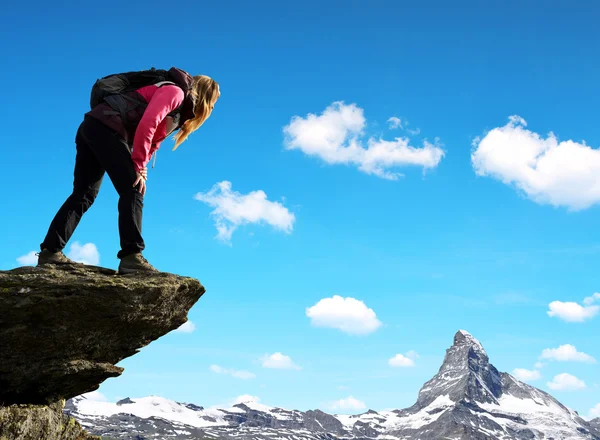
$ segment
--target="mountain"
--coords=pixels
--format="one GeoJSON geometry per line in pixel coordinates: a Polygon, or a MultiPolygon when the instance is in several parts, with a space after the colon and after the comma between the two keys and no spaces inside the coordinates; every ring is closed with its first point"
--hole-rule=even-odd
{"type": "Polygon", "coordinates": [[[243,402],[226,408],[204,408],[193,404],[179,403],[159,397],[147,397],[139,399],[125,399],[116,403],[94,401],[80,395],[67,403],[66,412],[76,418],[90,433],[113,439],[155,439],[172,438],[181,439],[214,438],[246,440],[282,438],[298,440],[336,439],[421,440],[526,440],[537,439],[600,440],[600,422],[596,421],[587,422],[548,394],[499,371],[492,365],[482,345],[468,332],[461,330],[454,337],[453,345],[447,350],[444,361],[437,374],[421,388],[416,403],[408,409],[378,412],[370,410],[360,415],[331,415],[318,410],[305,412],[266,406],[254,401],[243,402]]]}

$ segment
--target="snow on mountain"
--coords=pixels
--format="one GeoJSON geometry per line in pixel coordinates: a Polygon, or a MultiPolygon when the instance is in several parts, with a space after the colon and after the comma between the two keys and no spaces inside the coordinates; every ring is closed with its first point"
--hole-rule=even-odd
{"type": "Polygon", "coordinates": [[[214,438],[250,440],[315,440],[320,439],[435,440],[442,439],[465,440],[523,440],[527,439],[600,440],[600,420],[587,422],[548,394],[516,379],[509,374],[500,372],[492,365],[481,343],[466,331],[460,330],[454,337],[453,345],[446,351],[444,361],[437,374],[423,386],[414,405],[408,409],[378,412],[371,410],[359,415],[331,415],[319,410],[307,411],[287,410],[262,404],[253,399],[246,399],[228,408],[204,408],[193,404],[179,403],[159,397],[125,399],[116,403],[100,402],[80,396],[69,401],[66,410],[92,433],[115,439],[157,439],[172,438],[181,439],[214,438]]]}
{"type": "Polygon", "coordinates": [[[126,399],[127,403],[122,401],[114,403],[90,400],[82,395],[71,400],[74,410],[88,421],[92,422],[120,414],[126,414],[144,419],[155,418],[161,418],[179,424],[195,427],[202,427],[227,425],[223,417],[224,413],[218,410],[197,410],[161,397],[152,396],[136,399],[126,399]]]}
{"type": "Polygon", "coordinates": [[[425,407],[436,398],[441,395],[448,395],[453,402],[457,402],[464,398],[487,403],[497,403],[497,398],[502,394],[500,374],[494,366],[489,363],[489,358],[482,345],[474,337],[464,330],[460,330],[455,336],[453,345],[448,349],[443,363],[437,375],[427,382],[420,391],[416,405],[420,408],[425,407]]]}

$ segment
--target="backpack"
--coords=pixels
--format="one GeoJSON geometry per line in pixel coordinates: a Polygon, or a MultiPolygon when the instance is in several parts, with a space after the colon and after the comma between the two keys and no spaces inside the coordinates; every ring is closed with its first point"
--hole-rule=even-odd
{"type": "Polygon", "coordinates": [[[167,70],[151,68],[152,69],[108,75],[97,80],[92,87],[90,98],[90,104],[91,110],[102,103],[107,103],[115,112],[103,112],[107,114],[116,114],[120,115],[124,124],[129,125],[137,121],[131,121],[128,117],[128,113],[143,106],[141,114],[147,105],[144,99],[136,99],[134,91],[142,87],[155,84],[159,86],[169,84],[176,85],[184,91],[185,97],[183,103],[168,115],[174,118],[178,129],[188,119],[193,117],[193,104],[189,92],[192,88],[193,78],[186,71],[173,67],[167,70]]]}

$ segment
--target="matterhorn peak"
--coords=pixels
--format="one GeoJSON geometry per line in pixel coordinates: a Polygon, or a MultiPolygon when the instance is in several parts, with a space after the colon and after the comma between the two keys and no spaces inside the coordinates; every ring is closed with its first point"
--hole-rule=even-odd
{"type": "Polygon", "coordinates": [[[454,337],[454,346],[463,346],[465,345],[470,346],[477,350],[483,352],[485,355],[485,351],[481,343],[468,332],[465,330],[459,330],[454,337]]]}
{"type": "Polygon", "coordinates": [[[442,370],[448,369],[454,369],[459,365],[465,365],[470,369],[477,364],[480,366],[485,366],[489,361],[488,355],[480,342],[468,332],[464,330],[459,330],[454,337],[453,344],[447,351],[442,370]]]}
{"type": "Polygon", "coordinates": [[[465,330],[459,330],[454,337],[453,345],[448,349],[442,365],[437,375],[425,384],[420,392],[417,404],[422,408],[428,405],[436,399],[446,395],[455,403],[463,399],[477,402],[490,403],[496,403],[502,392],[500,385],[501,381],[499,373],[489,362],[488,356],[480,342],[465,330]]]}

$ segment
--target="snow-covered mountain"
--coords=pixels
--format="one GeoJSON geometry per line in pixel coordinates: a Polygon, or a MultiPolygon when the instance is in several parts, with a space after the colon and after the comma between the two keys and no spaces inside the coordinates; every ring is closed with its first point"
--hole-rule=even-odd
{"type": "Polygon", "coordinates": [[[252,401],[243,402],[227,408],[205,408],[191,404],[179,403],[158,397],[127,399],[114,403],[94,401],[81,396],[69,401],[65,410],[92,433],[114,439],[196,439],[205,438],[273,440],[278,439],[301,440],[334,439],[423,440],[526,440],[535,439],[558,440],[600,440],[600,423],[596,420],[587,422],[548,394],[524,383],[505,373],[501,373],[491,364],[483,347],[473,336],[462,330],[455,334],[453,345],[448,349],[440,371],[420,389],[417,401],[412,407],[402,410],[377,412],[372,410],[360,415],[331,415],[318,410],[305,412],[271,407],[252,401]]]}

